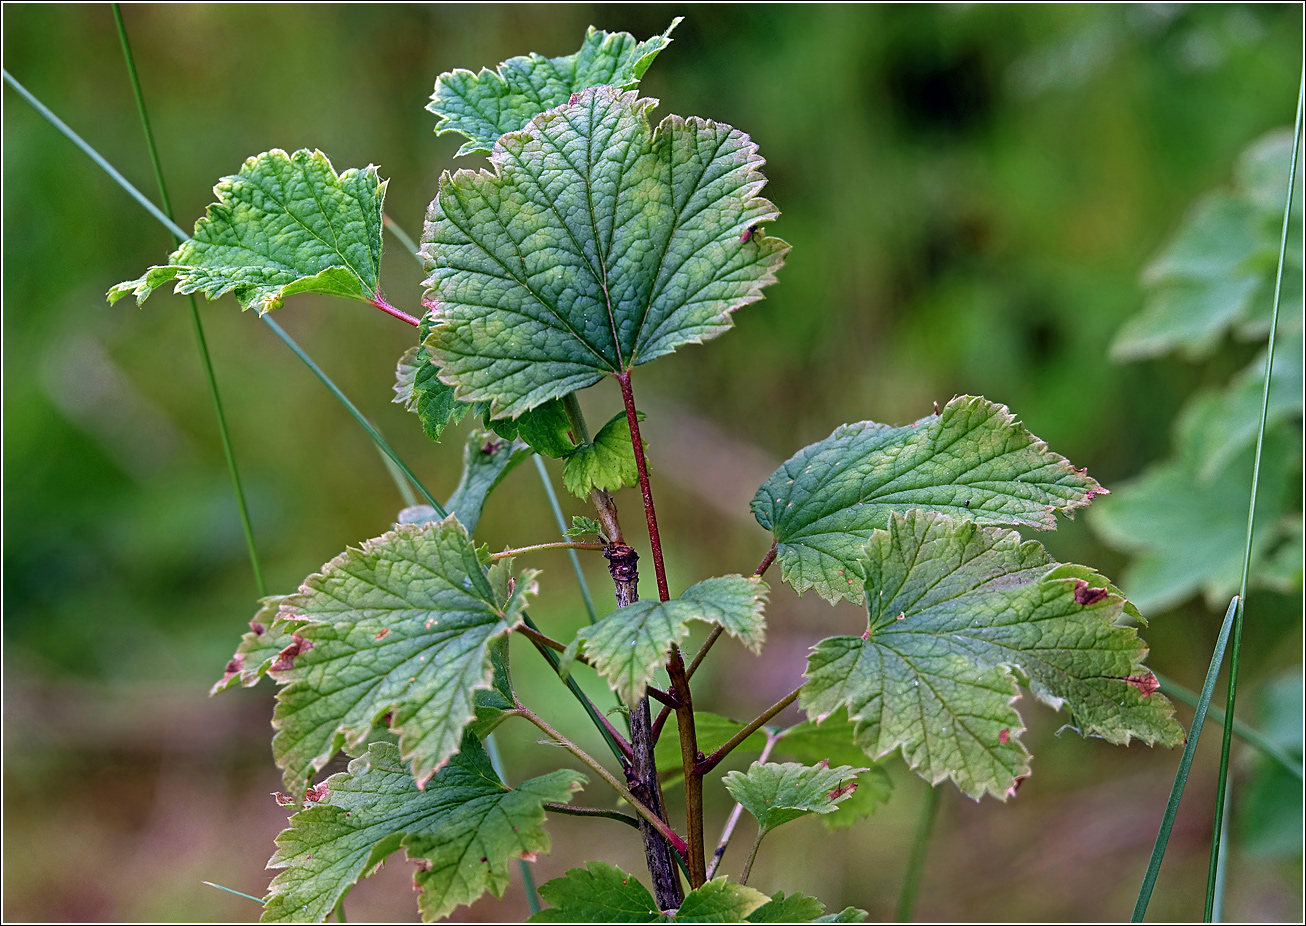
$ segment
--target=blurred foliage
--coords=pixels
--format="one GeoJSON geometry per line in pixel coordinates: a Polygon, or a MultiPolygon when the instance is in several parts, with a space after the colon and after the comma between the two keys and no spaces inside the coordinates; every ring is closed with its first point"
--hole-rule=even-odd
{"type": "MultiPolygon", "coordinates": [[[[1112,336],[1143,304],[1138,274],[1202,192],[1227,183],[1238,152],[1291,117],[1301,58],[1300,9],[1284,6],[415,6],[143,5],[124,8],[179,222],[188,227],[249,154],[320,147],[339,169],[379,164],[391,216],[416,235],[443,169],[466,165],[423,110],[440,71],[493,64],[518,53],[568,54],[588,24],[648,37],[687,15],[641,88],[668,112],[703,115],[745,128],[761,146],[780,235],[795,248],[767,299],[740,312],[729,335],[641,370],[639,384],[672,586],[753,567],[768,546],[746,503],[777,462],[845,420],[913,421],[958,392],[1007,403],[1031,430],[1110,488],[1171,453],[1171,423],[1197,390],[1222,386],[1256,359],[1256,347],[1233,340],[1200,365],[1173,356],[1116,367],[1104,361],[1112,336]]],[[[255,905],[197,885],[202,877],[261,894],[272,837],[284,823],[271,801],[266,688],[204,701],[254,606],[254,590],[184,299],[160,292],[144,311],[105,304],[107,287],[160,261],[171,248],[165,231],[8,90],[4,110],[4,443],[5,843],[5,915],[25,919],[253,919],[255,905]]],[[[918,913],[923,918],[1120,918],[1133,901],[1178,756],[1053,736],[1059,719],[1030,720],[1038,771],[1011,805],[945,802],[918,913]]],[[[403,501],[368,439],[274,337],[230,300],[201,307],[272,592],[286,592],[341,549],[388,529],[403,501]]],[[[148,193],[153,179],[108,7],[5,4],[4,66],[148,193]]],[[[395,361],[414,341],[408,328],[362,305],[304,295],[291,298],[278,318],[371,418],[438,497],[449,497],[461,470],[462,426],[437,446],[391,398],[395,361]]],[[[808,820],[789,827],[787,850],[758,858],[756,881],[889,916],[916,813],[917,782],[899,775],[895,799],[859,826],[832,834],[808,820]]],[[[814,640],[855,627],[859,615],[776,590],[761,661],[730,647],[696,679],[696,704],[734,717],[786,693],[814,640]]],[[[1152,910],[1158,918],[1194,918],[1204,872],[1211,772],[1200,756],[1152,910]]],[[[1299,661],[1301,598],[1258,589],[1249,608],[1243,662],[1248,687],[1299,661]]],[[[1190,598],[1150,625],[1151,664],[1193,688],[1201,682],[1220,617],[1190,598]]],[[[477,531],[492,546],[554,539],[557,532],[531,467],[517,468],[496,491],[477,531]]],[[[1235,862],[1230,879],[1230,917],[1293,919],[1300,914],[1298,867],[1235,862]]],[[[624,830],[549,817],[555,852],[537,862],[541,881],[596,855],[635,872],[644,864],[624,830]]],[[[519,691],[590,749],[583,718],[531,651],[513,649],[519,691]]],[[[585,620],[564,556],[545,555],[537,621],[567,637],[585,620]]],[[[413,917],[408,871],[396,863],[349,896],[354,919],[413,917]]],[[[1045,538],[1052,555],[1118,576],[1124,561],[1076,522],[1045,538]]],[[[387,237],[381,289],[398,308],[418,312],[421,268],[387,237]]],[[[504,725],[502,743],[512,782],[558,766],[530,732],[504,725]]],[[[459,914],[501,920],[525,914],[520,890],[459,914]]],[[[615,389],[600,385],[582,399],[591,421],[603,422],[621,407],[615,389]]],[[[725,789],[710,782],[707,801],[727,810],[725,789]]],[[[1301,510],[1290,478],[1282,510],[1301,510]]]]}

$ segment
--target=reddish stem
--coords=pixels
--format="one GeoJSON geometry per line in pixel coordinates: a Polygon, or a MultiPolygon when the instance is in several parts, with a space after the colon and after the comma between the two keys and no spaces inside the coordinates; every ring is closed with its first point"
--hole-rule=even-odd
{"type": "Polygon", "coordinates": [[[655,510],[648,474],[647,466],[630,379],[630,371],[625,371],[616,377],[621,387],[643,499],[660,599],[667,602],[670,598],[655,510]]]}
{"type": "Polygon", "coordinates": [[[388,314],[417,328],[420,323],[418,319],[392,306],[379,296],[374,299],[368,300],[370,304],[388,314]]]}

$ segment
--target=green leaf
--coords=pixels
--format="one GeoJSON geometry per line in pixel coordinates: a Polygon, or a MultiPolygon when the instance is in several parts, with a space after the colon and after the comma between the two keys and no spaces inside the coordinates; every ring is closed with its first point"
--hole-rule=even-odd
{"type": "Polygon", "coordinates": [[[509,641],[507,635],[496,639],[489,647],[492,672],[490,687],[476,691],[473,699],[474,719],[467,729],[480,740],[491,733],[516,706],[509,670],[509,641]]]}
{"type": "MultiPolygon", "coordinates": [[[[696,738],[699,750],[707,754],[712,753],[743,728],[746,724],[711,713],[696,711],[694,715],[696,738]]],[[[682,769],[682,756],[677,725],[670,725],[665,729],[655,745],[654,751],[656,764],[660,772],[673,773],[682,769]]],[[[731,755],[742,755],[750,752],[758,753],[766,746],[767,738],[764,730],[757,730],[737,746],[731,755]]]]}
{"type": "Polygon", "coordinates": [[[519,574],[511,601],[499,605],[464,526],[452,516],[442,521],[420,526],[403,525],[333,559],[281,603],[280,616],[296,623],[300,647],[273,676],[283,686],[274,715],[273,752],[289,790],[300,794],[309,775],[321,769],[343,743],[361,744],[374,723],[386,716],[419,785],[427,781],[459,748],[465,727],[475,718],[475,692],[493,687],[492,643],[518,623],[528,595],[535,593],[534,570],[519,574]]]}
{"type": "Polygon", "coordinates": [[[510,439],[519,436],[541,454],[554,458],[562,458],[576,449],[578,445],[571,439],[570,432],[571,425],[562,402],[554,399],[523,413],[515,419],[490,417],[490,402],[477,403],[477,409],[484,417],[485,424],[502,436],[510,439]]]}
{"type": "Polygon", "coordinates": [[[249,624],[251,629],[242,636],[241,642],[231,660],[226,665],[223,677],[210,688],[210,696],[234,686],[238,680],[241,687],[252,687],[265,675],[276,660],[279,653],[293,642],[290,633],[275,625],[279,604],[285,596],[270,596],[261,600],[261,607],[249,624]]]}
{"type": "Polygon", "coordinates": [[[386,185],[373,166],[336,173],[323,152],[302,150],[290,155],[278,148],[247,159],[237,175],[222,178],[214,189],[218,200],[196,224],[193,237],[170,256],[168,265],[153,267],[138,280],[120,283],[108,292],[110,303],[133,293],[139,305],[162,284],[175,280],[177,293],[202,292],[210,301],[232,291],[243,309],[254,308],[261,314],[281,307],[285,296],[305,292],[333,295],[373,303],[379,298],[379,264],[382,247],[382,208],[386,185]]]}
{"type": "MultiPolygon", "coordinates": [[[[1241,849],[1253,857],[1262,858],[1301,854],[1303,843],[1303,798],[1301,781],[1278,762],[1264,755],[1256,756],[1236,810],[1241,849]]],[[[1258,693],[1260,728],[1270,740],[1300,761],[1303,751],[1303,670],[1298,666],[1269,680],[1258,693]]]]}
{"type": "Polygon", "coordinates": [[[474,532],[489,494],[513,468],[531,456],[532,450],[522,441],[502,439],[493,433],[474,430],[468,436],[464,449],[464,470],[461,478],[445,507],[463,523],[469,534],[474,532]]]}
{"type": "Polygon", "coordinates": [[[604,87],[579,92],[563,105],[536,116],[523,130],[500,137],[490,161],[494,171],[444,173],[428,215],[421,252],[433,268],[426,282],[435,325],[425,343],[446,381],[463,401],[490,400],[493,417],[509,417],[692,343],[699,343],[727,331],[731,312],[760,298],[788,251],[787,243],[748,230],[779,216],[773,204],[758,195],[764,183],[756,147],[745,134],[720,123],[669,116],[653,132],[646,117],[656,101],[604,87]]]}
{"type": "MultiPolygon", "coordinates": [[[[1212,607],[1234,595],[1240,584],[1255,447],[1245,447],[1209,482],[1201,477],[1204,448],[1210,445],[1206,423],[1220,414],[1221,396],[1208,393],[1191,403],[1178,424],[1178,449],[1173,458],[1148,468],[1141,475],[1118,486],[1112,496],[1091,513],[1090,525],[1106,543],[1135,555],[1120,581],[1132,600],[1149,612],[1169,609],[1200,591],[1212,607]]],[[[1285,506],[1286,473],[1298,450],[1280,428],[1267,433],[1256,505],[1257,530],[1253,542],[1252,576],[1256,579],[1281,530],[1274,523],[1285,506]]]]}
{"type": "Polygon", "coordinates": [[[457,132],[470,140],[459,149],[458,155],[491,150],[501,135],[522,129],[534,116],[567,102],[575,92],[601,85],[613,85],[623,90],[633,90],[658,54],[671,43],[670,34],[682,19],[678,16],[663,34],[639,43],[627,32],[611,34],[590,27],[580,50],[572,55],[548,59],[536,54],[516,57],[503,62],[496,71],[482,69],[478,74],[462,68],[438,77],[428,110],[439,117],[435,133],[457,132]]]}
{"type": "MultiPolygon", "coordinates": [[[[855,725],[847,719],[846,713],[841,710],[819,722],[804,721],[782,732],[772,754],[789,756],[807,765],[825,762],[831,765],[859,765],[867,760],[865,752],[856,744],[855,725]]],[[[821,816],[821,824],[831,831],[849,827],[870,814],[880,805],[887,802],[892,792],[892,782],[886,770],[878,763],[857,776],[857,789],[840,803],[840,813],[821,816]]]]}
{"type": "Polygon", "coordinates": [[[678,598],[663,602],[645,600],[620,608],[597,623],[582,629],[577,636],[579,649],[587,653],[593,666],[609,683],[627,705],[634,705],[642,698],[657,669],[666,662],[672,647],[688,635],[688,621],[695,620],[718,624],[755,652],[760,650],[765,636],[764,607],[769,588],[760,578],[731,575],[704,580],[690,587],[678,598]]]}
{"type": "Polygon", "coordinates": [[[607,540],[601,526],[596,520],[582,516],[573,516],[572,526],[565,531],[563,536],[568,538],[581,536],[596,535],[607,540]]]}
{"type": "Polygon", "coordinates": [[[539,887],[539,894],[551,906],[530,917],[530,923],[569,922],[641,923],[663,922],[709,923],[718,922],[731,923],[746,922],[748,916],[768,902],[766,895],[749,887],[717,878],[686,894],[679,909],[670,914],[660,912],[652,895],[635,877],[609,864],[591,860],[584,868],[569,869],[564,877],[551,880],[539,887]]]}
{"type": "Polygon", "coordinates": [[[887,531],[875,532],[866,548],[868,630],[865,637],[831,637],[818,644],[810,657],[800,704],[814,720],[844,707],[856,726],[857,742],[875,760],[900,748],[908,764],[933,785],[948,776],[972,798],[988,793],[1003,798],[1014,792],[1015,780],[1029,773],[1029,756],[1018,738],[1024,727],[1013,706],[1022,683],[1040,700],[1069,712],[1071,726],[1083,734],[1127,744],[1134,737],[1150,744],[1175,745],[1184,739],[1170,703],[1155,690],[1155,678],[1141,663],[1147,651],[1134,630],[1115,623],[1126,611],[1126,602],[1105,579],[1085,567],[1055,563],[1037,542],[1024,542],[1016,531],[982,527],[934,513],[894,514],[887,531]]]}
{"type": "Polygon", "coordinates": [[[860,923],[865,921],[868,917],[868,912],[864,910],[850,906],[836,914],[827,914],[812,921],[816,923],[860,923]]]}
{"type": "Polygon", "coordinates": [[[723,776],[723,783],[734,799],[756,818],[763,834],[791,821],[812,813],[829,814],[837,810],[840,802],[857,790],[855,776],[870,769],[863,767],[842,766],[833,768],[821,765],[807,766],[794,763],[754,763],[746,772],[732,771],[723,776]]]}
{"type": "MultiPolygon", "coordinates": [[[[599,431],[592,442],[578,447],[564,459],[564,485],[574,496],[587,499],[592,488],[615,491],[623,487],[638,485],[639,477],[634,454],[630,427],[625,412],[621,412],[608,421],[599,431]]],[[[637,411],[637,418],[642,421],[645,415],[637,411]]]]}
{"type": "Polygon", "coordinates": [[[550,842],[543,829],[545,802],[567,802],[586,779],[582,774],[565,770],[534,778],[511,790],[500,782],[478,740],[469,736],[454,759],[419,791],[394,745],[377,743],[341,773],[329,778],[322,798],[294,815],[276,841],[277,849],[267,867],[284,869],[272,881],[262,918],[264,922],[323,921],[353,884],[379,867],[388,855],[402,847],[418,867],[413,880],[424,921],[445,917],[458,906],[472,903],[488,890],[501,897],[509,882],[509,860],[549,850],[550,842]]]}
{"type": "Polygon", "coordinates": [[[408,349],[401,357],[396,370],[395,397],[392,401],[417,414],[422,423],[424,432],[431,440],[438,441],[443,431],[449,424],[458,422],[466,415],[469,406],[455,399],[453,389],[440,381],[437,376],[438,370],[431,362],[426,348],[420,345],[408,349]]]}
{"type": "Polygon", "coordinates": [[[759,524],[774,532],[783,579],[801,594],[812,588],[832,603],[844,598],[859,603],[863,593],[862,551],[872,531],[886,527],[892,514],[912,509],[934,510],[982,524],[1054,529],[1056,511],[1069,515],[1106,491],[1024,428],[1006,408],[979,397],[955,397],[941,412],[900,428],[869,422],[840,426],[829,438],[805,448],[780,467],[758,491],[751,505],[759,524]]]}
{"type": "Polygon", "coordinates": [[[590,861],[585,868],[569,869],[563,877],[551,880],[539,886],[538,893],[550,906],[531,917],[529,923],[561,922],[652,923],[661,920],[661,914],[652,895],[636,878],[613,866],[602,862],[590,861]]]}
{"type": "Polygon", "coordinates": [[[768,902],[754,911],[747,917],[747,921],[753,923],[790,923],[811,922],[824,913],[824,904],[815,898],[799,893],[793,893],[787,896],[780,890],[768,902]]]}

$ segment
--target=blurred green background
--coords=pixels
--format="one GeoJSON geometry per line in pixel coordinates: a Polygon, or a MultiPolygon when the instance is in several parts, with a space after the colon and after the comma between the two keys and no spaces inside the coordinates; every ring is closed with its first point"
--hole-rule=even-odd
{"type": "MultiPolygon", "coordinates": [[[[752,493],[780,460],[847,420],[913,421],[956,393],[982,394],[1010,406],[1029,428],[1110,488],[1170,452],[1172,420],[1195,389],[1224,382],[1255,355],[1255,346],[1232,343],[1205,364],[1168,359],[1115,366],[1106,357],[1113,333],[1143,305],[1138,275],[1200,193],[1229,181],[1236,155],[1264,132],[1291,123],[1302,56],[1299,6],[289,6],[129,5],[124,10],[179,223],[190,228],[218,179],[266,148],[320,147],[339,169],[376,163],[390,181],[386,211],[415,236],[444,169],[467,165],[422,109],[440,71],[491,66],[516,53],[570,54],[589,24],[646,38],[687,16],[641,87],[667,111],[722,120],[751,133],[767,160],[768,194],[784,213],[770,231],[794,244],[779,282],[718,341],[669,356],[637,374],[672,585],[753,568],[770,541],[747,512],[752,493]]],[[[206,698],[254,608],[253,583],[184,298],[161,292],[140,312],[103,294],[168,253],[168,233],[12,92],[4,90],[4,917],[27,920],[255,920],[258,906],[200,885],[202,878],[261,895],[269,877],[262,869],[286,814],[268,795],[280,782],[268,749],[271,687],[206,698]]],[[[1118,920],[1130,912],[1180,754],[1057,736],[1058,715],[1024,699],[1035,772],[1013,803],[973,803],[948,788],[917,910],[920,919],[1118,920]]],[[[201,308],[271,590],[284,593],[347,545],[387,530],[403,502],[366,437],[272,333],[228,299],[201,308]]],[[[109,6],[5,4],[3,65],[152,198],[153,181],[109,6]]],[[[753,882],[891,918],[924,784],[891,758],[896,794],[872,819],[831,835],[813,820],[794,824],[764,848],[753,882]]],[[[411,329],[359,304],[295,296],[278,317],[441,497],[459,478],[461,436],[431,445],[411,414],[389,403],[395,360],[413,340],[411,329]]],[[[696,705],[746,719],[793,687],[815,640],[858,628],[858,611],[796,596],[775,582],[767,650],[758,661],[730,643],[701,677],[696,705]]],[[[1249,602],[1239,714],[1301,740],[1300,714],[1258,714],[1262,692],[1301,660],[1301,595],[1255,589],[1249,602]]],[[[1150,912],[1156,920],[1200,917],[1218,737],[1208,725],[1150,912]]],[[[1301,918],[1300,839],[1234,841],[1227,899],[1229,919],[1290,920],[1301,918]]],[[[1196,598],[1151,618],[1152,667],[1199,688],[1222,616],[1196,598]]],[[[492,497],[478,534],[493,547],[552,539],[555,531],[532,466],[521,466],[492,497]]],[[[622,827],[553,817],[554,852],[534,865],[539,881],[595,857],[646,876],[637,842],[622,827]]],[[[417,918],[407,863],[397,857],[346,901],[353,920],[417,918]]],[[[529,650],[513,651],[523,698],[586,743],[593,743],[575,706],[529,650]]],[[[583,618],[566,558],[545,554],[537,621],[566,639],[583,618]]],[[[1128,559],[1100,544],[1083,518],[1042,539],[1056,556],[1120,575],[1128,559]]],[[[560,756],[511,723],[500,734],[511,781],[553,768],[560,756]]],[[[421,270],[389,237],[382,280],[391,303],[417,313],[421,270]]],[[[1235,815],[1281,816],[1282,798],[1261,776],[1235,791],[1235,815]]],[[[467,920],[520,919],[527,910],[517,883],[505,897],[458,911],[467,920]]],[[[621,403],[606,383],[582,397],[592,422],[605,421],[621,403]]],[[[709,835],[728,811],[724,788],[709,783],[709,835]]],[[[601,609],[612,604],[599,563],[589,563],[601,609]]],[[[1239,748],[1235,781],[1246,782],[1257,762],[1239,748]]],[[[618,497],[634,534],[638,493],[618,497]]]]}

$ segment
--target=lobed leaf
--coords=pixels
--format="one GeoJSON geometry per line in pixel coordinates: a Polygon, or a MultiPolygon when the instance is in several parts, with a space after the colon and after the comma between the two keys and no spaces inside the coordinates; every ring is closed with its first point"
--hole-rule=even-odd
{"type": "Polygon", "coordinates": [[[232,687],[238,680],[241,687],[252,687],[266,674],[276,660],[279,653],[293,643],[290,632],[275,624],[278,608],[284,596],[269,596],[261,600],[261,607],[249,624],[251,629],[242,636],[241,642],[231,660],[226,665],[223,677],[210,688],[210,696],[232,687]]]}
{"type": "Polygon", "coordinates": [[[509,860],[548,851],[551,844],[543,829],[545,801],[566,803],[587,779],[579,773],[563,770],[525,781],[513,790],[500,783],[480,742],[469,735],[455,758],[419,790],[394,745],[374,742],[365,755],[350,762],[348,770],[328,778],[321,798],[292,816],[288,827],[276,840],[277,849],[267,867],[281,869],[271,883],[262,918],[264,922],[325,921],[337,903],[360,878],[376,870],[392,852],[402,848],[417,866],[413,882],[424,921],[436,920],[489,891],[501,897],[509,882],[509,860]]]}
{"type": "Polygon", "coordinates": [[[132,293],[140,305],[159,286],[175,280],[175,293],[202,292],[210,301],[232,291],[243,309],[253,308],[262,314],[281,307],[286,296],[307,291],[374,303],[379,297],[379,264],[382,248],[382,208],[386,186],[374,166],[337,173],[322,151],[299,150],[291,154],[275,149],[247,159],[237,175],[222,178],[213,190],[218,199],[196,223],[193,236],[170,256],[168,265],[152,267],[139,279],[118,284],[108,292],[110,303],[132,293]]]}
{"type": "MultiPolygon", "coordinates": [[[[634,455],[631,431],[625,412],[621,412],[608,421],[595,436],[592,442],[578,447],[564,459],[564,485],[574,496],[587,499],[592,488],[614,491],[626,486],[638,485],[639,477],[634,455]]],[[[644,414],[637,412],[638,420],[644,420],[644,414]]]]}
{"type": "Polygon", "coordinates": [[[440,522],[401,526],[333,559],[281,603],[280,616],[296,623],[298,648],[272,676],[283,685],[274,715],[273,752],[289,790],[300,794],[310,773],[320,770],[342,744],[363,742],[373,724],[387,717],[420,788],[459,749],[465,729],[475,716],[475,692],[493,687],[492,643],[518,623],[528,595],[535,593],[534,570],[522,571],[509,602],[498,603],[465,528],[453,515],[440,522]]]}
{"type": "Polygon", "coordinates": [[[764,607],[769,588],[760,578],[732,575],[708,579],[691,586],[678,598],[663,602],[645,600],[620,608],[595,624],[582,628],[572,646],[587,653],[594,668],[609,681],[612,688],[627,705],[634,705],[642,698],[657,669],[667,661],[672,648],[688,635],[688,621],[695,620],[718,624],[755,652],[760,650],[765,636],[764,607]]]}
{"type": "Polygon", "coordinates": [[[717,878],[686,894],[678,910],[660,911],[652,895],[634,876],[603,862],[591,861],[583,868],[569,869],[563,877],[549,881],[539,887],[539,895],[551,906],[530,917],[530,923],[569,922],[684,923],[745,923],[749,915],[765,905],[771,899],[755,889],[717,878]]]}
{"type": "Polygon", "coordinates": [[[961,396],[951,400],[941,412],[900,428],[867,421],[839,427],[829,438],[805,448],[780,467],[758,491],[751,505],[757,521],[775,535],[782,578],[801,594],[812,588],[833,604],[841,598],[859,602],[863,594],[862,550],[873,531],[887,526],[893,514],[913,509],[935,510],[982,524],[1054,529],[1056,512],[1071,515],[1105,490],[1024,428],[1006,408],[980,397],[961,396]]]}
{"type": "Polygon", "coordinates": [[[829,814],[838,809],[838,804],[857,791],[857,784],[850,780],[870,769],[863,767],[843,766],[832,768],[827,765],[808,766],[795,763],[755,763],[744,772],[732,771],[723,776],[723,783],[734,799],[756,818],[763,834],[783,824],[812,813],[829,814]]]}
{"type": "Polygon", "coordinates": [[[755,144],[741,132],[720,123],[669,116],[653,131],[646,116],[656,102],[606,86],[579,92],[567,102],[535,117],[522,131],[501,136],[490,159],[494,171],[444,173],[424,231],[422,253],[433,269],[426,281],[433,328],[425,343],[444,380],[463,401],[489,400],[491,416],[515,418],[524,411],[692,343],[698,343],[727,331],[732,311],[759,299],[785,257],[789,245],[750,230],[779,216],[773,205],[759,195],[765,182],[755,144]]]}
{"type": "Polygon", "coordinates": [[[501,135],[522,129],[534,116],[567,102],[574,93],[601,85],[612,85],[622,90],[633,90],[658,54],[671,43],[670,34],[682,19],[677,16],[665,32],[640,43],[628,33],[610,33],[590,27],[580,50],[572,55],[549,59],[536,54],[515,57],[501,63],[496,71],[483,68],[478,74],[462,68],[438,77],[428,110],[439,117],[435,133],[457,132],[470,140],[458,150],[458,155],[491,150],[501,135]]]}
{"type": "Polygon", "coordinates": [[[979,526],[935,513],[894,514],[886,531],[875,532],[867,546],[865,563],[869,624],[865,637],[833,637],[818,643],[810,657],[800,704],[814,720],[844,707],[856,726],[857,741],[873,759],[901,749],[908,764],[933,784],[949,776],[967,795],[1011,796],[1017,779],[1029,774],[1029,756],[1019,739],[1024,727],[1013,706],[1022,683],[1040,700],[1069,712],[1071,725],[1083,734],[1127,744],[1134,737],[1150,744],[1175,745],[1184,739],[1169,702],[1156,691],[1155,677],[1141,664],[1147,650],[1133,629],[1115,623],[1129,607],[1107,580],[1085,567],[1055,563],[1037,542],[1023,542],[1017,532],[979,526]]]}
{"type": "Polygon", "coordinates": [[[446,427],[462,420],[470,406],[455,400],[453,389],[439,380],[437,370],[424,346],[418,345],[405,351],[397,364],[394,402],[417,414],[423,426],[424,433],[433,441],[438,441],[446,427]]]}
{"type": "MultiPolygon", "coordinates": [[[[866,754],[856,743],[855,724],[849,721],[844,711],[838,711],[818,723],[804,721],[781,732],[773,754],[789,756],[804,764],[857,765],[867,760],[866,754]]],[[[840,813],[822,815],[820,821],[826,829],[832,831],[849,827],[870,814],[880,805],[887,802],[892,792],[892,780],[882,765],[875,764],[856,777],[857,788],[840,802],[840,813]]]]}

